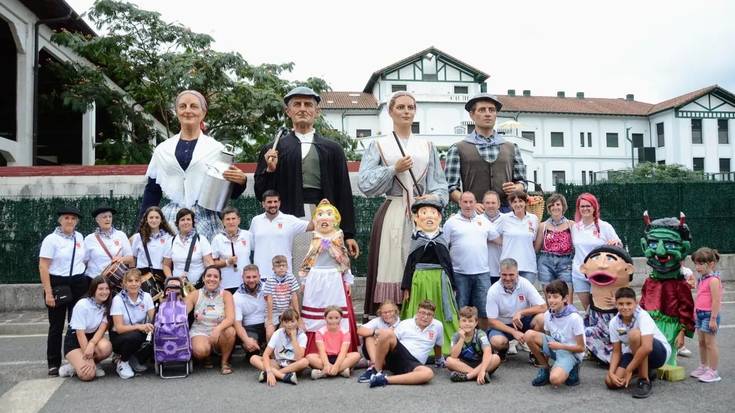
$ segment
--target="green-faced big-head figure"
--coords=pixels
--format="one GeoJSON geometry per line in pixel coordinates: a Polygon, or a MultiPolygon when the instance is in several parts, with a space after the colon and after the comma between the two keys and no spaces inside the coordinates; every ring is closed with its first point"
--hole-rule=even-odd
{"type": "Polygon", "coordinates": [[[652,221],[645,210],[643,217],[646,226],[645,237],[641,239],[641,245],[648,264],[653,270],[649,277],[662,280],[671,279],[682,279],[681,265],[690,250],[691,235],[685,221],[685,215],[681,212],[679,219],[673,218],[663,218],[652,221]]]}

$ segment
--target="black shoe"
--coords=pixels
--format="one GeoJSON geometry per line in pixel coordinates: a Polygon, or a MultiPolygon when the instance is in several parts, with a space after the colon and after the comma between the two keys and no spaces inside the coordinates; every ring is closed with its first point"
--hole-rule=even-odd
{"type": "Polygon", "coordinates": [[[507,359],[507,350],[503,351],[496,352],[500,358],[501,362],[505,362],[507,359]]]}
{"type": "Polygon", "coordinates": [[[534,354],[533,353],[529,353],[529,363],[535,367],[538,368],[542,367],[542,366],[537,360],[534,354]]]}
{"type": "Polygon", "coordinates": [[[48,368],[48,374],[49,376],[58,377],[59,375],[59,367],[55,366],[53,366],[48,368]]]}
{"type": "Polygon", "coordinates": [[[652,390],[652,385],[649,380],[639,379],[636,385],[632,391],[632,398],[647,398],[651,394],[652,390]]]}
{"type": "Polygon", "coordinates": [[[580,382],[579,373],[580,365],[578,362],[573,368],[570,372],[568,377],[564,383],[568,386],[575,386],[579,384],[580,382]]]}

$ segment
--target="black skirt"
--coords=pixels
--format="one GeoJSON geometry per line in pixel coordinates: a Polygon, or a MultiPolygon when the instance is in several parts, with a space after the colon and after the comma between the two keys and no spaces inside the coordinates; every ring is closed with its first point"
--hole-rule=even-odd
{"type": "MultiPolygon", "coordinates": [[[[64,355],[65,355],[72,351],[76,349],[80,349],[81,348],[77,338],[76,331],[68,327],[64,342],[64,355]]],[[[91,340],[95,333],[84,333],[88,341],[91,340]]]]}

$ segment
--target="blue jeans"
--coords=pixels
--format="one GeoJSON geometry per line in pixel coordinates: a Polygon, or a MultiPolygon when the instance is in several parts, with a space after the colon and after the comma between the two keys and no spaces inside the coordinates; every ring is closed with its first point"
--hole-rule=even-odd
{"type": "Polygon", "coordinates": [[[536,273],[535,272],[523,271],[518,271],[518,275],[524,278],[530,282],[531,284],[535,284],[537,277],[536,273]]]}
{"type": "Polygon", "coordinates": [[[464,274],[455,272],[454,275],[455,286],[457,291],[456,298],[458,310],[465,306],[474,306],[478,309],[478,318],[486,318],[486,302],[487,292],[491,285],[490,273],[470,274],[464,274]]]}
{"type": "Polygon", "coordinates": [[[538,273],[538,278],[542,284],[547,284],[554,280],[559,279],[567,283],[572,283],[572,263],[573,255],[557,255],[541,252],[538,257],[537,261],[538,273]]]}

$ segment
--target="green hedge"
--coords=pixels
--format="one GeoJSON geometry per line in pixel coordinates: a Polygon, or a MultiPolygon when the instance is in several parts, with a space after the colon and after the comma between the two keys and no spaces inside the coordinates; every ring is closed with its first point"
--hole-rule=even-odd
{"type": "MultiPolygon", "coordinates": [[[[735,183],[717,182],[701,182],[673,184],[600,184],[588,186],[558,185],[558,191],[566,196],[570,204],[567,216],[574,217],[574,201],[581,192],[591,192],[597,195],[601,202],[602,218],[611,223],[634,255],[641,255],[639,243],[643,228],[641,216],[645,208],[653,218],[678,215],[678,211],[684,211],[692,231],[694,248],[705,245],[714,247],[725,253],[735,252],[735,240],[728,225],[735,221],[735,213],[731,205],[735,199],[735,183]]],[[[118,210],[114,226],[130,235],[137,231],[137,215],[140,198],[118,198],[89,197],[74,199],[51,198],[47,199],[0,199],[0,283],[38,282],[38,253],[42,239],[56,227],[55,211],[62,205],[73,204],[85,215],[77,230],[86,235],[94,229],[94,221],[90,215],[91,211],[101,204],[109,204],[118,210]]],[[[366,198],[354,196],[357,228],[357,240],[361,248],[361,255],[353,264],[353,272],[359,277],[366,273],[368,252],[367,247],[374,214],[382,202],[382,198],[366,198]]],[[[240,198],[232,203],[241,211],[245,225],[256,215],[262,213],[260,203],[253,198],[240,198]]],[[[444,215],[455,212],[457,207],[453,204],[444,215]]]]}

